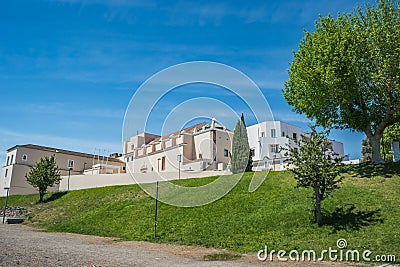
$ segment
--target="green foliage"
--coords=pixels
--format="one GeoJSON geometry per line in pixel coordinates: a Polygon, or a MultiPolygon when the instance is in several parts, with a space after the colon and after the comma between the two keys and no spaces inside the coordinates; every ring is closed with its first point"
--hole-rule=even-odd
{"type": "Polygon", "coordinates": [[[31,168],[30,172],[26,176],[27,182],[35,188],[37,188],[39,192],[39,202],[43,202],[43,198],[47,191],[48,187],[51,187],[58,183],[61,179],[60,172],[56,164],[54,156],[49,157],[45,157],[40,160],[35,166],[31,168]]]}
{"type": "Polygon", "coordinates": [[[371,163],[372,155],[372,150],[370,142],[368,138],[366,138],[362,140],[362,148],[363,162],[369,163],[370,161],[371,163]]]}
{"type": "Polygon", "coordinates": [[[248,141],[248,137],[245,123],[243,113],[241,119],[237,123],[234,132],[232,143],[231,171],[235,174],[240,173],[247,171],[251,171],[252,165],[252,161],[250,153],[250,149],[248,141]]]}
{"type": "Polygon", "coordinates": [[[334,190],[338,188],[343,178],[341,174],[342,169],[341,158],[334,152],[330,149],[331,143],[327,138],[328,131],[322,132],[317,132],[315,126],[311,126],[312,131],[306,135],[302,135],[301,139],[291,140],[296,145],[287,147],[286,150],[289,157],[288,161],[293,167],[290,171],[294,173],[294,177],[297,182],[297,187],[310,188],[314,190],[315,208],[314,212],[315,220],[318,224],[322,224],[321,206],[321,202],[334,190]]]}
{"type": "Polygon", "coordinates": [[[367,5],[364,9],[358,8],[353,14],[338,15],[336,19],[331,16],[321,17],[317,23],[315,32],[305,32],[304,37],[300,43],[298,51],[294,53],[294,59],[290,67],[288,80],[285,84],[284,95],[289,104],[293,106],[295,111],[306,114],[310,119],[315,119],[318,124],[325,127],[348,128],[365,133],[371,142],[372,152],[372,162],[377,163],[382,162],[379,147],[380,139],[385,128],[399,121],[400,105],[400,13],[396,2],[392,0],[380,0],[376,8],[367,5]]]}
{"type": "MultiPolygon", "coordinates": [[[[400,219],[400,177],[398,172],[400,163],[390,163],[384,166],[378,165],[367,165],[349,166],[340,190],[332,191],[332,197],[324,200],[324,225],[319,227],[310,223],[312,216],[307,212],[310,208],[311,189],[295,188],[296,182],[290,172],[269,172],[266,180],[256,192],[249,193],[248,188],[252,178],[252,173],[246,173],[235,188],[223,198],[206,206],[191,208],[179,208],[160,203],[159,210],[157,239],[153,239],[153,225],[155,201],[140,189],[138,185],[119,186],[73,191],[61,196],[53,197],[56,193],[50,193],[45,196],[45,203],[36,204],[37,195],[21,196],[10,196],[9,201],[10,206],[21,206],[29,208],[30,213],[26,223],[31,226],[44,228],[49,231],[54,231],[105,236],[130,240],[136,240],[187,245],[197,245],[224,249],[241,253],[256,253],[266,245],[272,250],[313,250],[320,251],[336,246],[336,241],[340,238],[347,239],[350,250],[357,249],[361,251],[368,249],[381,255],[388,255],[400,251],[399,237],[400,219]],[[46,201],[51,198],[55,200],[46,201]]],[[[183,186],[200,186],[214,181],[216,177],[176,181],[183,186]]],[[[0,198],[0,202],[4,203],[5,198],[0,198]]]]}
{"type": "Polygon", "coordinates": [[[396,124],[390,126],[385,129],[383,136],[383,141],[381,145],[381,152],[384,156],[385,161],[392,161],[393,159],[392,154],[392,150],[391,146],[392,142],[396,141],[400,141],[400,123],[396,123],[396,124]]]}

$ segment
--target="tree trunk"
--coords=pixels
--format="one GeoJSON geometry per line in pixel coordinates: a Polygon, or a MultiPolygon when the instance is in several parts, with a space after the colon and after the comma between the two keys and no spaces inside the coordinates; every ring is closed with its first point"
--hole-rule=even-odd
{"type": "Polygon", "coordinates": [[[376,133],[375,135],[371,136],[368,137],[370,141],[371,145],[372,153],[372,158],[371,160],[373,164],[381,164],[386,162],[382,159],[380,151],[380,143],[382,134],[380,134],[376,133]]]}
{"type": "Polygon", "coordinates": [[[314,189],[315,193],[315,201],[316,199],[315,206],[315,222],[319,225],[321,225],[322,221],[321,206],[321,195],[319,191],[318,185],[315,185],[314,189]]]}
{"type": "Polygon", "coordinates": [[[40,196],[39,202],[42,203],[43,201],[43,197],[44,199],[45,192],[40,191],[39,194],[39,198],[40,196]]]}

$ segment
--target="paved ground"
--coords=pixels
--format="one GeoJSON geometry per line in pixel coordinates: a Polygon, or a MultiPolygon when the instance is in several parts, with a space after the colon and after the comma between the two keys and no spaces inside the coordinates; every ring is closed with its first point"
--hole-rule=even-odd
{"type": "Polygon", "coordinates": [[[226,261],[204,261],[203,256],[222,252],[218,250],[198,247],[177,246],[161,244],[155,244],[144,242],[118,242],[110,238],[105,238],[72,234],[42,232],[26,226],[20,225],[4,225],[0,224],[0,267],[11,266],[100,266],[104,267],[124,266],[197,266],[281,266],[342,266],[334,263],[307,263],[261,263],[257,261],[256,255],[244,255],[242,259],[226,261]]]}

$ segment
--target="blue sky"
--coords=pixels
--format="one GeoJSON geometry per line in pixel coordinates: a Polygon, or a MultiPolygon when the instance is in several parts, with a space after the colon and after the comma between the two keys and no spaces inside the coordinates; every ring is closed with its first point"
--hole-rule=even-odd
{"type": "MultiPolygon", "coordinates": [[[[7,148],[20,144],[32,143],[92,153],[95,147],[113,152],[122,150],[122,127],[125,110],[138,87],[152,75],[170,66],[184,62],[201,60],[219,62],[237,68],[255,81],[268,101],[276,119],[298,125],[307,130],[308,120],[303,116],[293,113],[283,98],[281,91],[292,56],[292,50],[296,49],[305,29],[311,31],[319,14],[325,16],[329,13],[348,12],[364,2],[343,0],[335,1],[295,0],[283,1],[196,1],[60,0],[5,1],[0,11],[0,88],[1,95],[0,154],[2,162],[7,148]]],[[[348,131],[333,131],[331,137],[345,143],[345,151],[352,158],[360,157],[362,134],[348,131]]],[[[200,95],[205,88],[193,86],[180,95],[170,95],[175,102],[200,95]]],[[[203,105],[204,116],[219,115],[209,101],[203,105]]],[[[233,119],[219,118],[221,122],[232,128],[233,119]]],[[[163,122],[154,119],[152,129],[158,129],[163,122]]],[[[219,90],[209,90],[215,93],[219,90]]]]}

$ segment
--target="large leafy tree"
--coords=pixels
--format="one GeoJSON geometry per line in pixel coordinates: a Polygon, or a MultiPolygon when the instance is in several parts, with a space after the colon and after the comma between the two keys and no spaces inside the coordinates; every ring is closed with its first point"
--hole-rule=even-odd
{"type": "Polygon", "coordinates": [[[380,153],[380,141],[385,128],[400,121],[400,12],[396,0],[380,0],[375,8],[368,5],[363,8],[358,8],[353,13],[344,15],[320,17],[316,25],[315,32],[306,32],[300,43],[298,51],[294,53],[294,59],[290,67],[288,80],[285,84],[284,95],[289,104],[293,106],[295,111],[306,114],[310,118],[315,119],[318,124],[325,127],[348,128],[365,133],[370,142],[372,150],[372,163],[384,163],[380,153]]]}
{"type": "Polygon", "coordinates": [[[238,121],[235,128],[232,143],[231,171],[235,174],[240,173],[251,170],[252,166],[251,165],[251,158],[247,132],[243,113],[242,116],[238,121]]]}
{"type": "Polygon", "coordinates": [[[37,188],[39,192],[39,202],[43,202],[44,195],[46,194],[48,187],[51,187],[60,182],[61,178],[60,172],[53,156],[49,157],[45,157],[40,160],[35,166],[31,168],[30,172],[26,176],[27,182],[35,188],[37,188]]]}
{"type": "Polygon", "coordinates": [[[317,132],[316,128],[312,126],[312,131],[306,135],[302,135],[302,139],[292,140],[295,144],[284,149],[289,157],[288,161],[291,166],[290,171],[294,173],[295,180],[297,181],[297,187],[311,188],[314,192],[313,196],[315,201],[314,212],[315,223],[322,224],[321,203],[331,192],[339,187],[339,185],[343,178],[341,175],[342,168],[341,159],[331,148],[331,143],[327,138],[328,131],[322,132],[317,132]]]}

